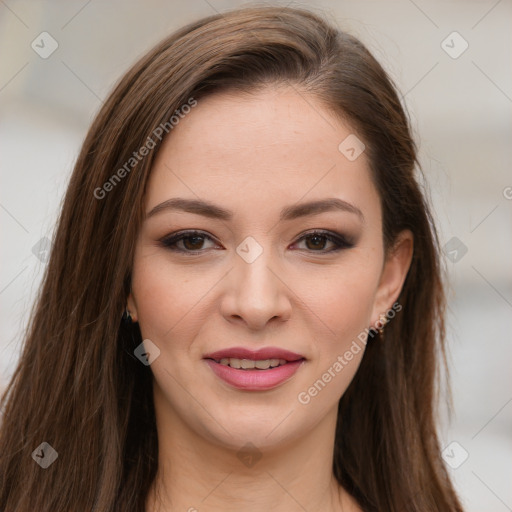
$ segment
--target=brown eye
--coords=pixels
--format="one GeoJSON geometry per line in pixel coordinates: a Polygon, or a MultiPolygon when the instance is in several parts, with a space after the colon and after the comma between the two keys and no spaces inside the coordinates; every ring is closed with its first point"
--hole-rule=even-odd
{"type": "Polygon", "coordinates": [[[338,233],[317,231],[315,232],[306,234],[299,239],[299,242],[305,241],[306,246],[306,250],[313,252],[318,252],[323,253],[334,252],[346,248],[354,247],[354,244],[350,242],[343,236],[338,233]],[[330,242],[333,247],[329,250],[325,249],[326,244],[330,242]]]}
{"type": "Polygon", "coordinates": [[[213,239],[207,235],[201,232],[192,231],[190,232],[186,232],[176,233],[164,238],[160,241],[163,246],[173,251],[187,253],[196,253],[203,252],[205,240],[209,240],[213,241],[213,239]]]}
{"type": "Polygon", "coordinates": [[[196,250],[201,249],[204,242],[204,237],[195,235],[191,236],[186,236],[181,239],[183,242],[184,247],[188,250],[196,250]]]}
{"type": "MultiPolygon", "coordinates": [[[[160,243],[166,248],[172,251],[191,254],[199,254],[206,251],[204,245],[207,240],[214,242],[213,238],[201,232],[195,231],[181,232],[172,234],[160,240],[160,243]]],[[[306,246],[305,250],[309,252],[328,253],[338,251],[342,249],[353,247],[355,245],[342,235],[337,233],[331,232],[316,231],[305,235],[299,239],[299,243],[304,241],[306,246]],[[332,248],[326,250],[326,245],[330,243],[332,248]]]]}
{"type": "Polygon", "coordinates": [[[314,234],[316,235],[311,235],[305,238],[308,249],[324,249],[327,242],[329,241],[326,236],[322,235],[318,235],[314,234]]]}

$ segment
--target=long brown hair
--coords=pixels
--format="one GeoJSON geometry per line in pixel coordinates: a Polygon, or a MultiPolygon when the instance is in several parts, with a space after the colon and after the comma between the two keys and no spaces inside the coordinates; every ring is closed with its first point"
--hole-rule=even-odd
{"type": "Polygon", "coordinates": [[[143,201],[147,180],[163,137],[154,136],[160,125],[172,136],[169,120],[183,105],[218,90],[249,91],[268,84],[288,84],[319,99],[326,108],[346,119],[364,142],[382,207],[384,245],[388,251],[400,230],[411,229],[415,239],[414,256],[398,301],[404,308],[385,329],[385,342],[370,341],[358,372],[339,403],[333,470],[336,479],[355,497],[365,511],[450,512],[462,510],[444,466],[436,430],[438,364],[445,359],[444,293],[439,243],[427,200],[415,173],[420,171],[408,119],[390,78],[359,40],[328,24],[321,17],[307,10],[285,7],[251,7],[205,18],[182,28],[159,43],[124,75],[98,113],[84,142],[67,189],[47,268],[28,326],[20,361],[2,398],[3,414],[0,436],[0,509],[11,512],[91,511],[144,511],[146,497],[158,466],[158,447],[150,371],[132,353],[142,339],[137,325],[129,329],[121,320],[130,286],[135,241],[143,215],[143,201]],[[45,441],[59,454],[57,460],[45,470],[35,463],[32,454],[45,441]],[[137,152],[152,139],[151,147],[143,159],[137,152]]]}

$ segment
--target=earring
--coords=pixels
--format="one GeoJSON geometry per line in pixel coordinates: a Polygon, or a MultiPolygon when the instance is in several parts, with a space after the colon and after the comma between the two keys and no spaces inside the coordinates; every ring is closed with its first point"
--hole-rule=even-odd
{"type": "Polygon", "coordinates": [[[123,311],[122,319],[125,324],[132,324],[132,318],[130,313],[128,309],[126,308],[124,312],[123,311]]]}
{"type": "Polygon", "coordinates": [[[382,327],[378,328],[379,335],[382,340],[384,339],[384,328],[387,322],[387,318],[383,315],[381,315],[379,319],[382,327]]]}

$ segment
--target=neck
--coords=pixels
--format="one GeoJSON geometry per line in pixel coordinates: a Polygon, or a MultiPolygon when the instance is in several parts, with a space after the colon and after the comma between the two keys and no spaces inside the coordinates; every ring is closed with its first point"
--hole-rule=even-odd
{"type": "MultiPolygon", "coordinates": [[[[259,449],[246,444],[243,449],[231,447],[214,442],[192,430],[170,409],[167,402],[167,407],[158,407],[157,422],[159,445],[159,462],[157,475],[148,496],[146,512],[186,511],[191,512],[238,512],[242,510],[249,512],[303,512],[307,510],[321,510],[325,512],[348,512],[359,511],[353,500],[335,480],[332,469],[334,438],[337,410],[332,411],[315,427],[302,437],[280,443],[278,447],[259,449]]],[[[163,399],[156,390],[155,400],[163,399]]]]}

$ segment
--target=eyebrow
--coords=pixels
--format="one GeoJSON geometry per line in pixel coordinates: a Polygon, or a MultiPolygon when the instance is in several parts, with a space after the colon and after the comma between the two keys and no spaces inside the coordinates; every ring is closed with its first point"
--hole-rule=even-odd
{"type": "MultiPolygon", "coordinates": [[[[318,200],[286,206],[280,211],[280,221],[289,221],[298,218],[333,211],[342,211],[351,213],[357,215],[363,223],[365,219],[361,210],[352,204],[341,199],[337,198],[328,198],[326,199],[318,200]]],[[[232,211],[228,210],[209,202],[203,200],[179,198],[171,198],[157,205],[146,214],[146,219],[164,211],[175,210],[179,210],[219,220],[228,221],[232,219],[234,215],[232,211]]]]}

